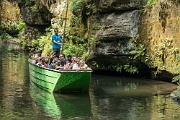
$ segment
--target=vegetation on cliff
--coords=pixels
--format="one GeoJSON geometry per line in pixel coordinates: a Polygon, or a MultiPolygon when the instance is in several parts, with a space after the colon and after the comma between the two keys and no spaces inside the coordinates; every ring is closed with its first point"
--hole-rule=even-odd
{"type": "Polygon", "coordinates": [[[22,19],[22,17],[20,13],[19,7],[18,7],[17,3],[13,3],[13,5],[11,2],[7,1],[3,1],[1,0],[0,3],[0,38],[1,40],[5,40],[9,38],[11,38],[11,36],[13,36],[19,33],[24,27],[24,23],[22,19]]]}
{"type": "MultiPolygon", "coordinates": [[[[86,59],[88,55],[89,49],[88,49],[90,44],[88,38],[89,37],[88,33],[88,29],[85,28],[87,27],[84,23],[83,18],[88,16],[92,11],[94,14],[94,10],[92,10],[94,6],[93,4],[92,6],[85,0],[74,0],[71,2],[69,2],[69,6],[68,9],[64,8],[64,10],[53,18],[51,22],[54,22],[46,29],[45,33],[40,32],[42,33],[37,34],[36,30],[34,29],[28,31],[34,31],[36,32],[30,32],[33,34],[31,34],[25,33],[27,34],[22,36],[23,33],[21,33],[21,40],[20,40],[24,48],[26,48],[31,51],[41,50],[43,51],[43,55],[50,55],[52,50],[51,47],[51,36],[53,33],[53,29],[55,28],[59,28],[61,34],[63,34],[65,38],[63,40],[64,43],[63,48],[63,53],[68,54],[84,57],[82,58],[86,59]],[[88,9],[89,11],[85,13],[82,12],[88,9]],[[66,11],[68,15],[67,17],[66,15],[66,11]],[[34,36],[33,33],[34,33],[36,34],[34,36]],[[67,24],[64,23],[67,22],[67,24]]],[[[40,8],[38,6],[39,2],[33,0],[29,0],[23,1],[19,0],[18,2],[21,4],[25,4],[30,6],[31,10],[35,12],[38,12],[40,8]]],[[[51,3],[47,1],[45,3],[45,1],[40,5],[45,5],[47,8],[55,11],[56,7],[50,7],[51,3]],[[47,6],[48,4],[46,3],[50,3],[49,6],[47,6]]],[[[90,40],[94,40],[92,36],[90,40]]],[[[68,1],[63,1],[66,2],[68,1]]],[[[63,4],[65,3],[60,3],[63,4]]]]}
{"type": "MultiPolygon", "coordinates": [[[[180,71],[179,66],[180,66],[179,61],[179,42],[178,42],[180,38],[179,35],[180,30],[179,27],[180,23],[179,21],[180,11],[177,9],[180,7],[178,2],[180,2],[178,0],[174,0],[164,1],[154,0],[155,2],[151,6],[143,12],[141,22],[140,36],[141,44],[143,44],[145,48],[145,53],[148,57],[148,59],[145,63],[151,68],[153,73],[155,77],[161,76],[162,78],[171,79],[174,75],[178,75],[180,71]]],[[[176,82],[180,80],[179,78],[180,78],[179,76],[175,77],[174,76],[173,82],[176,82]]]]}

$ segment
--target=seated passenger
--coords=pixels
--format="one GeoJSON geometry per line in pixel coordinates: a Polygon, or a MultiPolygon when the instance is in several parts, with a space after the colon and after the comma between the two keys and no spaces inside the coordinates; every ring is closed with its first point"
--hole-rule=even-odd
{"type": "Polygon", "coordinates": [[[38,58],[40,58],[36,55],[35,54],[32,60],[32,62],[33,64],[37,64],[38,62],[38,58]]]}
{"type": "Polygon", "coordinates": [[[29,54],[29,59],[33,59],[34,58],[34,54],[32,53],[29,54]]]}
{"type": "Polygon", "coordinates": [[[65,55],[64,54],[60,54],[58,62],[58,66],[57,64],[56,69],[64,69],[65,64],[66,66],[66,62],[65,55]]]}
{"type": "Polygon", "coordinates": [[[38,60],[37,64],[38,66],[42,66],[43,65],[42,62],[42,57],[39,57],[38,60]]]}
{"type": "Polygon", "coordinates": [[[40,58],[41,57],[41,53],[39,53],[41,52],[37,53],[33,56],[35,56],[35,58],[40,58]]]}
{"type": "Polygon", "coordinates": [[[72,57],[73,56],[69,55],[67,57],[66,66],[65,64],[64,69],[68,70],[66,69],[72,69],[72,57]]]}
{"type": "Polygon", "coordinates": [[[47,66],[49,67],[48,68],[52,69],[56,69],[56,67],[58,63],[58,58],[54,58],[51,64],[47,66]]]}
{"type": "Polygon", "coordinates": [[[50,59],[49,60],[49,66],[51,64],[54,58],[56,58],[56,53],[54,52],[52,52],[52,55],[50,59]]]}
{"type": "Polygon", "coordinates": [[[88,68],[88,65],[84,63],[86,62],[82,60],[80,60],[80,69],[83,69],[84,70],[88,68]]]}
{"type": "Polygon", "coordinates": [[[72,56],[70,55],[67,56],[67,61],[68,63],[72,63],[72,56]]]}
{"type": "Polygon", "coordinates": [[[72,69],[75,70],[79,70],[80,68],[79,63],[80,59],[79,58],[75,58],[74,61],[73,66],[72,64],[72,69]]]}
{"type": "Polygon", "coordinates": [[[36,64],[35,58],[34,54],[30,54],[29,57],[29,59],[31,59],[33,64],[36,64]]]}
{"type": "Polygon", "coordinates": [[[47,56],[44,60],[44,65],[43,66],[44,68],[48,68],[49,62],[49,58],[47,56]]]}

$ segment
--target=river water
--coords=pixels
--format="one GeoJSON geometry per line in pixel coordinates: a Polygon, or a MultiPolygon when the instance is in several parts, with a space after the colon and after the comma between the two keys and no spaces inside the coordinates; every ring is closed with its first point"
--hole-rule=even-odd
{"type": "Polygon", "coordinates": [[[146,79],[132,78],[116,76],[106,75],[101,75],[93,74],[91,84],[90,90],[88,94],[75,93],[69,94],[50,94],[44,91],[39,89],[30,83],[29,78],[27,58],[27,54],[18,52],[14,46],[1,45],[0,48],[0,120],[68,120],[180,120],[180,106],[178,105],[169,98],[169,94],[174,90],[175,90],[177,86],[170,83],[168,83],[146,79]]]}

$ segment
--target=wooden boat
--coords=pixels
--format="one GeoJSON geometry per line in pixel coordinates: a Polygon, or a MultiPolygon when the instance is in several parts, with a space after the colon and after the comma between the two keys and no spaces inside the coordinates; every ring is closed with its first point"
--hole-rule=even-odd
{"type": "Polygon", "coordinates": [[[40,66],[33,64],[31,59],[29,59],[29,66],[30,80],[34,83],[39,87],[51,93],[54,92],[72,92],[79,91],[84,92],[89,90],[89,87],[91,79],[91,75],[92,71],[91,69],[85,70],[57,70],[40,67],[40,66]]]}

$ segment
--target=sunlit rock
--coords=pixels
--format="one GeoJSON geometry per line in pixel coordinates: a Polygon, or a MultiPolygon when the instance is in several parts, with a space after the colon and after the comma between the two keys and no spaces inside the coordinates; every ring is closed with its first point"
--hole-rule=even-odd
{"type": "Polygon", "coordinates": [[[0,8],[0,29],[3,29],[2,31],[0,30],[0,35],[4,29],[5,30],[8,33],[12,35],[17,34],[18,34],[19,31],[17,27],[19,23],[22,16],[21,17],[19,6],[18,8],[18,3],[15,1],[2,0],[1,2],[0,0],[0,5],[1,3],[0,8]]]}
{"type": "Polygon", "coordinates": [[[100,0],[99,6],[102,13],[103,12],[115,11],[126,10],[132,10],[141,8],[143,5],[143,0],[100,0]]]}
{"type": "Polygon", "coordinates": [[[29,25],[50,25],[50,22],[52,17],[51,13],[48,13],[50,12],[46,9],[45,9],[41,12],[43,13],[34,11],[28,6],[22,6],[21,9],[21,13],[23,17],[25,22],[29,25]]]}

